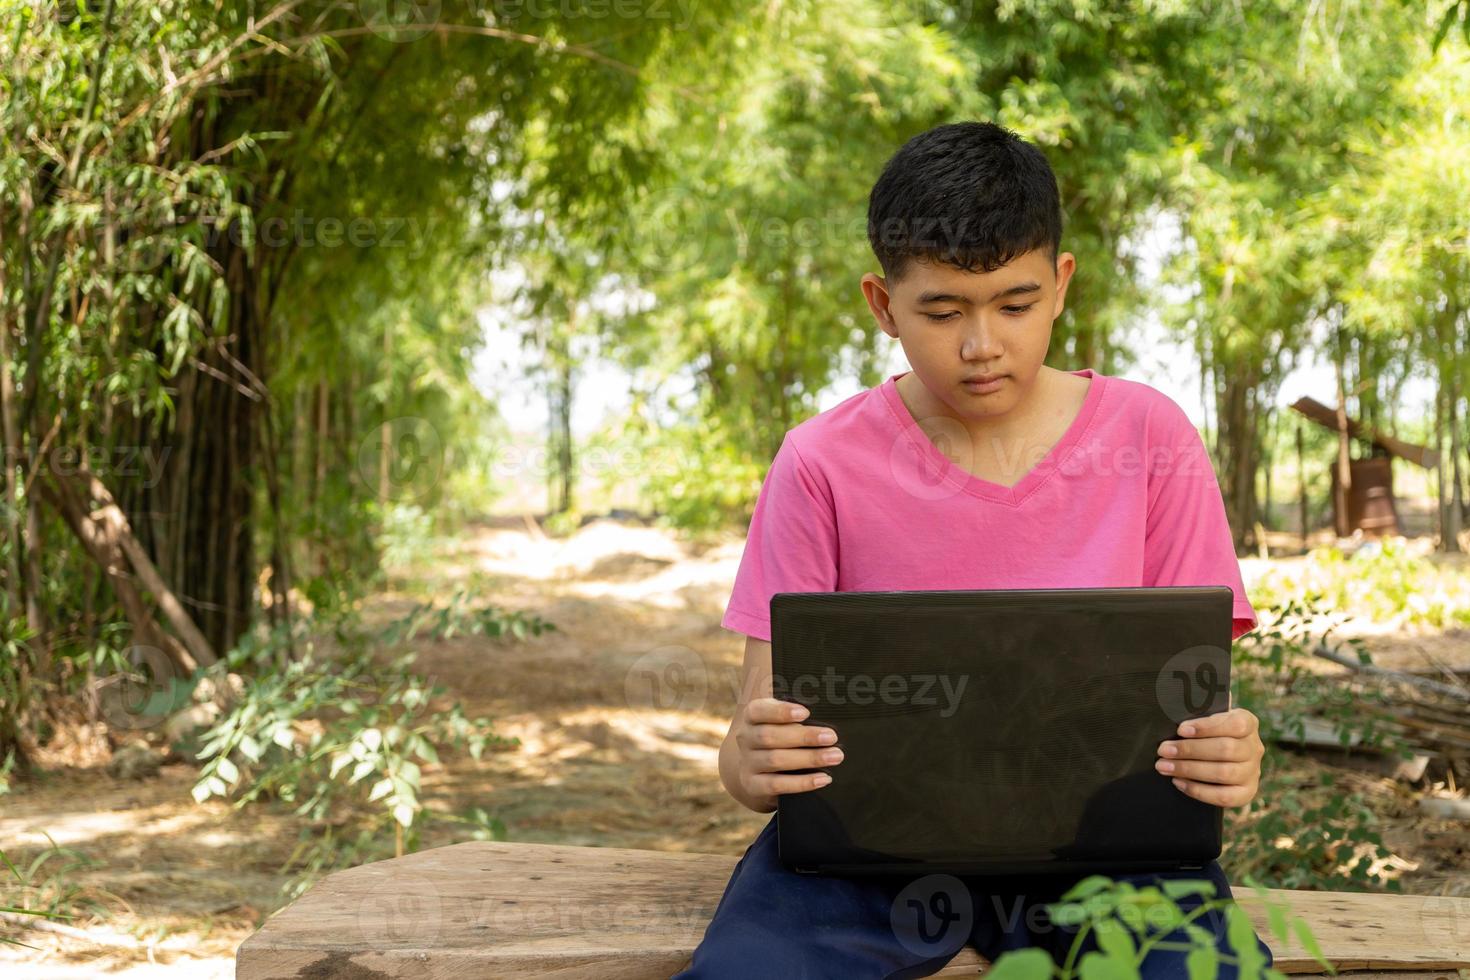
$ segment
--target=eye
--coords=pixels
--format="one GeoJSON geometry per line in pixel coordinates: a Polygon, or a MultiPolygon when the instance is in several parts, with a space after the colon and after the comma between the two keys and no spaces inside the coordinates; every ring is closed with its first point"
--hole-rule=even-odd
{"type": "Polygon", "coordinates": [[[1021,306],[1007,306],[1002,308],[1004,312],[1013,315],[1021,315],[1029,311],[1035,304],[1034,303],[1021,306]]]}
{"type": "Polygon", "coordinates": [[[955,311],[951,311],[944,314],[931,314],[929,313],[923,314],[932,321],[941,322],[949,320],[958,315],[955,311]]]}

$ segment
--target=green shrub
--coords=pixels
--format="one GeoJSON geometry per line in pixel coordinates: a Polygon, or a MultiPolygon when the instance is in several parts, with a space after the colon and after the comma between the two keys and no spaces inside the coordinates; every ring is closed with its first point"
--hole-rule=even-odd
{"type": "MultiPolygon", "coordinates": [[[[198,758],[205,760],[192,793],[199,803],[213,797],[232,798],[237,807],[268,798],[293,805],[295,813],[312,821],[286,865],[296,874],[286,887],[291,897],[305,889],[319,872],[414,849],[420,844],[423,821],[432,814],[421,803],[421,763],[436,764],[443,749],[466,750],[476,760],[488,749],[512,748],[519,742],[495,734],[490,718],[467,718],[458,702],[441,706],[445,690],[413,672],[413,651],[382,659],[374,652],[428,632],[441,638],[466,633],[522,638],[553,627],[537,618],[471,606],[461,592],[445,607],[422,605],[377,635],[364,630],[352,619],[297,624],[293,638],[296,658],[285,657],[285,632],[279,629],[241,644],[228,658],[229,670],[245,678],[242,691],[227,713],[199,737],[198,758]]],[[[504,829],[481,810],[449,819],[471,824],[481,833],[504,829]]]]}
{"type": "MultiPolygon", "coordinates": [[[[1372,870],[1373,861],[1391,857],[1377,830],[1377,817],[1358,794],[1341,792],[1332,773],[1320,772],[1315,786],[1302,784],[1280,770],[1280,753],[1271,750],[1276,740],[1302,737],[1308,716],[1331,724],[1341,745],[1375,749],[1406,759],[1414,754],[1374,710],[1386,702],[1379,690],[1360,691],[1308,669],[1317,645],[1329,645],[1335,619],[1312,602],[1293,599],[1278,607],[1261,607],[1258,628],[1237,640],[1234,651],[1234,702],[1259,716],[1261,738],[1267,745],[1259,790],[1229,842],[1228,858],[1234,872],[1252,875],[1272,887],[1326,889],[1379,887],[1400,892],[1402,885],[1372,870]],[[1303,795],[1313,790],[1325,800],[1318,804],[1308,803],[1303,795]]],[[[1360,640],[1346,641],[1362,663],[1372,660],[1360,640]]]]}

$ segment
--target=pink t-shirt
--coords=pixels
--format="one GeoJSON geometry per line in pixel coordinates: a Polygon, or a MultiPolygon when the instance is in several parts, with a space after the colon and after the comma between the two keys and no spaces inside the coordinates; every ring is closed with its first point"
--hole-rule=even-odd
{"type": "Polygon", "coordinates": [[[972,446],[960,422],[942,418],[916,423],[896,389],[898,374],[789,429],[769,469],[755,507],[723,627],[770,641],[769,601],[776,592],[863,591],[1223,585],[1233,589],[1233,638],[1253,629],[1258,620],[1245,592],[1216,476],[1199,433],[1176,402],[1149,385],[1084,369],[1070,373],[1092,379],[1081,410],[1058,443],[1041,458],[1023,458],[1017,469],[1036,464],[1010,488],[976,477],[940,451],[931,437],[961,453],[972,446]]]}

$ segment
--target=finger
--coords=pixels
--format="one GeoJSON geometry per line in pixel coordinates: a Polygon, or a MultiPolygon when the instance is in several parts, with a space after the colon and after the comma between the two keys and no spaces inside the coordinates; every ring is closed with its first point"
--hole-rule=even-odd
{"type": "Polygon", "coordinates": [[[746,717],[748,721],[756,723],[787,723],[804,719],[810,714],[809,710],[802,705],[773,698],[754,698],[747,704],[746,717]]]}
{"type": "Polygon", "coordinates": [[[1249,784],[1255,775],[1252,767],[1246,763],[1235,762],[1175,761],[1161,759],[1156,762],[1156,770],[1160,773],[1203,783],[1240,786],[1249,784]]]}
{"type": "Polygon", "coordinates": [[[1158,752],[1160,757],[1174,760],[1191,759],[1222,762],[1245,762],[1256,754],[1256,742],[1250,739],[1230,737],[1196,737],[1187,739],[1168,740],[1160,744],[1158,752]]]}
{"type": "Polygon", "coordinates": [[[825,749],[792,749],[760,750],[750,753],[750,764],[754,771],[762,773],[773,773],[793,770],[817,768],[839,764],[844,757],[842,750],[834,747],[825,749]]]}
{"type": "Polygon", "coordinates": [[[1215,736],[1245,737],[1257,730],[1257,720],[1254,714],[1243,708],[1233,708],[1229,710],[1181,722],[1177,729],[1179,735],[1186,737],[1215,736]]]}
{"type": "Polygon", "coordinates": [[[764,796],[781,795],[804,792],[820,788],[831,782],[831,774],[823,773],[797,775],[781,774],[756,774],[749,777],[749,788],[753,793],[764,796]]]}
{"type": "Polygon", "coordinates": [[[743,751],[822,746],[834,744],[837,737],[834,730],[820,726],[795,723],[747,725],[738,735],[737,740],[743,751]]]}
{"type": "Polygon", "coordinates": [[[1227,807],[1243,806],[1254,797],[1254,787],[1222,786],[1174,777],[1172,782],[1179,791],[1198,800],[1218,806],[1227,807]]]}

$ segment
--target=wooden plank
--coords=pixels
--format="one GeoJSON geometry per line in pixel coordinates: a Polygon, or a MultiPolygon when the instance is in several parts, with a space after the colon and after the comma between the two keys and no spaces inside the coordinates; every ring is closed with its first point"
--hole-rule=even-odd
{"type": "MultiPolygon", "coordinates": [[[[237,952],[237,980],[298,980],[304,978],[534,978],[541,980],[590,976],[627,980],[668,976],[688,964],[737,859],[731,856],[496,842],[471,842],[442,847],[334,873],[266,922],[237,952]]],[[[1470,898],[1271,891],[1309,921],[1327,956],[1342,970],[1394,971],[1398,980],[1427,980],[1428,971],[1470,966],[1470,898]]],[[[1248,888],[1238,887],[1235,895],[1275,954],[1276,967],[1287,973],[1317,973],[1321,968],[1294,943],[1283,944],[1270,935],[1265,911],[1248,888]]],[[[938,976],[975,975],[985,961],[967,947],[938,976]]]]}
{"type": "MultiPolygon", "coordinates": [[[[1415,463],[1422,467],[1431,469],[1438,463],[1438,452],[1431,448],[1407,442],[1377,431],[1368,429],[1352,418],[1347,420],[1347,431],[1352,436],[1369,442],[1391,454],[1415,463]]],[[[1307,396],[1303,396],[1288,406],[1326,428],[1335,431],[1339,429],[1336,409],[1325,405],[1307,396]]]]}

